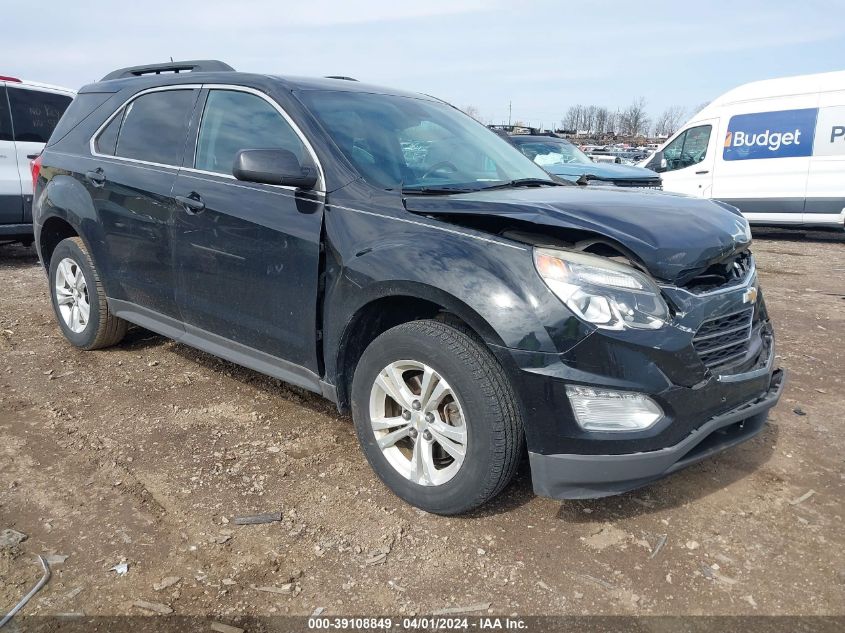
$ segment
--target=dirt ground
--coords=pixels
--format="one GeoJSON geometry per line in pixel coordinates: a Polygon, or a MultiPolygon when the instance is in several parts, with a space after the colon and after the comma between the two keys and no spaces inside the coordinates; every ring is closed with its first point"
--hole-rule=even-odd
{"type": "Polygon", "coordinates": [[[51,311],[45,279],[32,249],[0,245],[0,525],[28,535],[17,547],[0,548],[0,612],[14,606],[40,575],[35,553],[67,556],[23,613],[145,614],[135,600],[165,605],[177,614],[259,615],[288,614],[409,614],[462,606],[497,614],[845,614],[845,352],[845,235],[833,232],[754,231],[761,283],[777,330],[779,363],[790,371],[787,389],[765,432],[750,442],[639,491],[598,501],[556,501],[533,496],[527,467],[498,500],[476,514],[452,519],[428,515],[398,501],[374,476],[358,448],[350,419],[319,398],[137,328],[115,349],[81,353],[63,340],[51,311]],[[281,511],[281,523],[235,526],[234,516],[281,511]],[[111,569],[122,561],[129,565],[125,575],[111,569]]]}

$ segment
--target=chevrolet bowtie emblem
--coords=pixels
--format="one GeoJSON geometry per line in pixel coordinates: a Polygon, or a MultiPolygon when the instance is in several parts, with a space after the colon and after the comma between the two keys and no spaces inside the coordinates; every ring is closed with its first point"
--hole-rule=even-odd
{"type": "Polygon", "coordinates": [[[749,303],[753,304],[756,302],[758,295],[758,289],[755,287],[749,287],[743,295],[743,303],[749,303]]]}

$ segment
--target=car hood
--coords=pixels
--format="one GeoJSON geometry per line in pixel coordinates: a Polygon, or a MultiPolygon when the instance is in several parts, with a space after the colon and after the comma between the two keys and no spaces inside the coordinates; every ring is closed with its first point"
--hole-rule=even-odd
{"type": "Polygon", "coordinates": [[[543,167],[552,174],[563,176],[578,177],[586,174],[608,179],[653,179],[658,178],[657,173],[641,167],[610,163],[595,163],[591,164],[570,163],[566,164],[554,164],[543,167]]]}
{"type": "Polygon", "coordinates": [[[636,256],[652,275],[661,280],[673,283],[683,283],[709,266],[747,248],[746,221],[734,208],[717,202],[657,191],[560,186],[554,187],[504,189],[445,196],[412,196],[405,199],[406,209],[412,213],[439,217],[460,225],[460,219],[495,216],[533,224],[539,228],[550,227],[581,231],[605,237],[622,245],[636,256]]]}

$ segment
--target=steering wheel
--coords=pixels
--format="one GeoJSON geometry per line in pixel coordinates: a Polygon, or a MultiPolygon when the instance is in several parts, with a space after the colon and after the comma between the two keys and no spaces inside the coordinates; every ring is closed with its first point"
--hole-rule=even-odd
{"type": "Polygon", "coordinates": [[[447,160],[443,160],[438,162],[433,165],[421,176],[421,181],[426,179],[435,172],[448,168],[448,172],[453,173],[457,173],[459,170],[454,164],[447,160]]]}

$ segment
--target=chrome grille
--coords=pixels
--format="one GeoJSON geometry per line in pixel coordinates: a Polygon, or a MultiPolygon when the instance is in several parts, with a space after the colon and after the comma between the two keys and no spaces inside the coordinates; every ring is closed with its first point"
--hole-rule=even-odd
{"type": "Polygon", "coordinates": [[[742,311],[708,320],[701,324],[693,340],[693,346],[704,364],[711,369],[727,364],[742,357],[748,351],[752,328],[754,308],[749,308],[742,311]]]}

